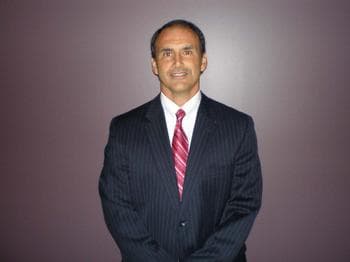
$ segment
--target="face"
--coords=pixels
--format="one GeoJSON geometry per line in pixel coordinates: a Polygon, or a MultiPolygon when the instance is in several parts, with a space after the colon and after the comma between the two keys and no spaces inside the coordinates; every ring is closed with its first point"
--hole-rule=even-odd
{"type": "Polygon", "coordinates": [[[159,77],[161,91],[167,96],[172,99],[177,97],[190,98],[199,91],[199,84],[200,74],[206,69],[207,63],[207,58],[205,54],[201,55],[199,38],[192,30],[183,27],[175,26],[163,30],[156,41],[156,56],[152,60],[152,72],[159,77]]]}

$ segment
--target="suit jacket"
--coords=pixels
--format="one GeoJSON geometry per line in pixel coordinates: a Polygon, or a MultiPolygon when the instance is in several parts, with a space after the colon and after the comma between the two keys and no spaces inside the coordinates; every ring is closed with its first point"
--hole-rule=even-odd
{"type": "Polygon", "coordinates": [[[120,249],[123,261],[131,262],[169,262],[174,261],[193,262],[197,261],[206,262],[245,262],[245,242],[261,204],[262,182],[260,165],[253,122],[251,117],[202,95],[194,130],[187,165],[182,201],[179,200],[176,178],[167,129],[159,95],[151,101],[131,111],[116,117],[111,121],[109,138],[105,150],[104,164],[99,183],[99,188],[106,225],[120,249]]]}

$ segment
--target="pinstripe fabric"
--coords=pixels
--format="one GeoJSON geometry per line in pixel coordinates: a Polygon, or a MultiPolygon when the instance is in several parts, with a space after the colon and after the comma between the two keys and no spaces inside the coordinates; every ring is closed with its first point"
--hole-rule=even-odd
{"type": "Polygon", "coordinates": [[[109,138],[105,150],[105,160],[99,183],[99,189],[106,223],[121,252],[124,261],[181,261],[185,262],[204,261],[220,261],[241,262],[245,261],[245,242],[261,204],[262,181],[253,121],[249,116],[214,101],[203,95],[197,117],[188,158],[182,198],[179,202],[176,177],[164,116],[158,96],[148,103],[113,119],[111,123],[109,138]]]}

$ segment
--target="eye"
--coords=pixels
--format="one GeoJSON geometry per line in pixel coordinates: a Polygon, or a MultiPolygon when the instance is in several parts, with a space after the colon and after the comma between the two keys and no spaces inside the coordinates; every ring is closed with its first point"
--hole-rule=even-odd
{"type": "Polygon", "coordinates": [[[163,57],[169,57],[173,54],[172,53],[170,50],[168,52],[168,50],[163,52],[163,57]]]}
{"type": "Polygon", "coordinates": [[[184,50],[184,55],[189,56],[187,55],[192,55],[192,50],[184,50]]]}

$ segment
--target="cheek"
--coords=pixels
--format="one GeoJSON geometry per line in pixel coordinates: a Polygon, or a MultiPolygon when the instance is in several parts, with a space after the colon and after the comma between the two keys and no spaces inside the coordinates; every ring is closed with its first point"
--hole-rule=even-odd
{"type": "Polygon", "coordinates": [[[192,73],[197,75],[198,74],[200,73],[201,67],[198,65],[194,65],[196,66],[192,66],[192,73]]]}
{"type": "Polygon", "coordinates": [[[159,78],[163,80],[167,80],[169,78],[167,72],[164,68],[159,68],[158,70],[158,74],[159,78]]]}
{"type": "Polygon", "coordinates": [[[159,75],[163,75],[162,76],[166,75],[166,71],[164,67],[159,67],[161,68],[158,68],[159,75]]]}
{"type": "Polygon", "coordinates": [[[158,69],[159,73],[165,75],[166,75],[169,70],[169,66],[165,64],[163,64],[159,66],[158,69]]]}

